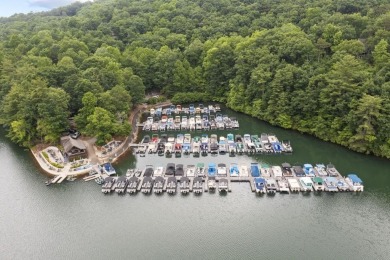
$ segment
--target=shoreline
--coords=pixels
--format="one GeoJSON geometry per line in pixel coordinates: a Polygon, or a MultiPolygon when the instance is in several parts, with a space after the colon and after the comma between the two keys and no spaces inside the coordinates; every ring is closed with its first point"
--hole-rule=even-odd
{"type": "MultiPolygon", "coordinates": [[[[129,115],[128,119],[131,124],[132,128],[131,132],[115,150],[103,157],[98,157],[96,146],[92,144],[95,155],[89,155],[86,159],[90,161],[84,169],[76,170],[72,170],[71,165],[69,162],[62,168],[57,168],[50,164],[41,154],[44,150],[51,146],[43,144],[38,144],[33,147],[29,149],[40,169],[47,175],[54,177],[62,176],[63,177],[76,177],[78,178],[88,174],[93,167],[92,166],[91,158],[96,157],[98,161],[97,164],[101,164],[107,162],[115,163],[127,154],[132,149],[129,145],[135,140],[137,140],[139,133],[139,127],[137,127],[137,120],[139,120],[142,113],[146,110],[151,106],[159,106],[170,105],[172,102],[162,102],[162,103],[150,105],[140,104],[133,109],[129,115]],[[43,149],[39,149],[39,147],[43,146],[43,149]]],[[[85,143],[90,144],[84,140],[85,143]]]]}

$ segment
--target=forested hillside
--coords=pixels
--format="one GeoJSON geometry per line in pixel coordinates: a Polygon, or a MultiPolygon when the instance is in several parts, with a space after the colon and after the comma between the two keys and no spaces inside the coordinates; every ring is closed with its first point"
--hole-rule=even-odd
{"type": "Polygon", "coordinates": [[[113,135],[124,135],[131,129],[125,119],[132,105],[142,102],[145,92],[158,91],[173,99],[211,99],[226,103],[229,107],[285,128],[294,129],[346,146],[357,151],[390,158],[390,4],[388,0],[183,0],[170,1],[166,0],[149,1],[143,0],[95,0],[94,3],[76,4],[44,13],[21,15],[0,19],[0,78],[1,122],[9,131],[9,136],[19,144],[29,146],[36,140],[55,142],[63,130],[67,128],[67,116],[74,115],[79,129],[85,134],[96,135],[100,141],[108,140],[113,135]]]}

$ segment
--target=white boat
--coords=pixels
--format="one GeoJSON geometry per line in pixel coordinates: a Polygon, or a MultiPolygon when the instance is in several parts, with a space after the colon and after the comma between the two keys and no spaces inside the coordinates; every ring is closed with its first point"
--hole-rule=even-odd
{"type": "Polygon", "coordinates": [[[163,176],[164,171],[164,167],[163,166],[160,166],[156,167],[156,168],[154,172],[154,176],[158,177],[159,176],[163,176]]]}
{"type": "Polygon", "coordinates": [[[217,172],[217,176],[219,176],[226,177],[227,175],[227,171],[226,164],[222,163],[220,163],[219,165],[218,163],[217,172]]]}
{"type": "Polygon", "coordinates": [[[268,140],[271,144],[279,142],[279,141],[275,135],[273,134],[269,134],[268,136],[268,140]]]}
{"type": "Polygon", "coordinates": [[[228,180],[223,178],[219,180],[218,187],[219,192],[227,192],[228,190],[228,180]]]}
{"type": "Polygon", "coordinates": [[[208,184],[208,189],[211,190],[215,190],[216,188],[216,184],[215,177],[208,177],[207,186],[208,184]]]}
{"type": "Polygon", "coordinates": [[[302,177],[298,180],[300,180],[300,183],[302,187],[302,191],[307,192],[309,192],[313,190],[313,183],[310,177],[302,177]]]}
{"type": "Polygon", "coordinates": [[[280,166],[272,166],[272,170],[273,174],[276,179],[281,179],[283,176],[282,170],[280,166]]]}
{"type": "Polygon", "coordinates": [[[297,179],[293,178],[288,178],[287,181],[290,188],[291,192],[297,192],[301,191],[301,186],[298,181],[297,179]]]}
{"type": "Polygon", "coordinates": [[[189,177],[197,177],[195,176],[196,170],[196,169],[195,165],[188,165],[186,171],[186,176],[189,177]]]}
{"type": "Polygon", "coordinates": [[[361,179],[355,174],[348,174],[346,178],[345,179],[346,183],[351,187],[352,191],[357,192],[362,192],[364,189],[363,183],[361,179]]]}
{"type": "Polygon", "coordinates": [[[191,142],[191,135],[190,134],[186,134],[184,135],[184,139],[183,143],[186,144],[190,144],[191,142]]]}
{"type": "Polygon", "coordinates": [[[164,153],[167,155],[168,155],[172,154],[173,150],[173,144],[171,143],[167,143],[166,142],[165,147],[164,153]]]}
{"type": "Polygon", "coordinates": [[[281,179],[277,181],[279,187],[279,191],[282,193],[289,193],[290,191],[288,181],[285,179],[281,179]]]}
{"type": "Polygon", "coordinates": [[[184,135],[182,134],[178,134],[176,139],[176,143],[179,144],[183,144],[184,140],[184,135]]]}
{"type": "Polygon", "coordinates": [[[329,174],[326,172],[326,168],[324,164],[316,164],[316,166],[314,168],[318,176],[325,177],[329,174]]]}
{"type": "Polygon", "coordinates": [[[324,191],[325,189],[324,180],[320,177],[317,176],[312,178],[313,183],[313,187],[315,191],[324,191]]]}
{"type": "Polygon", "coordinates": [[[249,170],[247,165],[241,165],[240,168],[240,176],[244,177],[248,177],[249,175],[249,170]]]}
{"type": "Polygon", "coordinates": [[[267,193],[270,194],[275,194],[278,190],[279,189],[277,183],[274,178],[267,178],[266,181],[266,185],[265,185],[267,193]]]}
{"type": "Polygon", "coordinates": [[[188,129],[188,120],[187,116],[182,116],[181,127],[182,130],[184,130],[188,129]]]}
{"type": "Polygon", "coordinates": [[[196,115],[195,120],[195,126],[196,130],[202,130],[202,120],[200,115],[196,115]]]}
{"type": "Polygon", "coordinates": [[[189,130],[195,130],[196,128],[195,119],[193,116],[189,118],[189,130]]]}

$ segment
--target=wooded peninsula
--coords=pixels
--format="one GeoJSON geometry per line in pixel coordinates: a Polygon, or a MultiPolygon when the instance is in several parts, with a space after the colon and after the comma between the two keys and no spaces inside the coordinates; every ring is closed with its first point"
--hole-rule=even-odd
{"type": "Polygon", "coordinates": [[[133,106],[145,101],[145,93],[160,93],[175,103],[217,101],[225,103],[228,107],[284,128],[297,130],[342,145],[359,152],[390,158],[390,4],[388,0],[287,0],[281,1],[259,0],[158,0],[154,1],[136,0],[96,0],[92,3],[76,3],[47,12],[0,18],[0,123],[7,129],[9,138],[20,145],[29,147],[38,142],[56,143],[63,132],[70,127],[68,117],[73,117],[79,131],[83,134],[97,137],[97,142],[101,144],[115,136],[126,135],[132,130],[127,118],[133,106]]]}

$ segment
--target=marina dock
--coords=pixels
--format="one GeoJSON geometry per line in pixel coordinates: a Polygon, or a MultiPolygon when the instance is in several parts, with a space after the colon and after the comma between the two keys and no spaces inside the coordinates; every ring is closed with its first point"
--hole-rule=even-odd
{"type": "MultiPolygon", "coordinates": [[[[197,169],[195,175],[193,172],[193,165],[189,165],[188,176],[185,175],[187,171],[183,169],[181,164],[176,165],[169,163],[167,167],[170,170],[165,170],[163,175],[159,170],[158,176],[154,176],[154,169],[152,165],[147,165],[138,178],[130,174],[126,177],[107,177],[102,187],[102,193],[110,193],[114,190],[121,189],[121,193],[125,193],[127,187],[127,193],[135,193],[139,192],[148,193],[162,193],[166,192],[171,194],[179,192],[185,194],[189,192],[195,193],[199,195],[204,192],[208,192],[216,190],[220,192],[232,192],[234,187],[234,183],[249,183],[250,192],[274,194],[278,192],[283,193],[306,192],[356,192],[363,191],[363,182],[354,174],[350,174],[344,178],[331,163],[326,166],[318,163],[315,167],[310,164],[304,164],[304,168],[298,166],[291,166],[287,163],[283,163],[283,172],[282,167],[278,166],[259,165],[258,163],[252,163],[250,168],[251,170],[249,177],[246,172],[241,175],[237,171],[238,167],[232,164],[228,170],[224,170],[225,164],[218,164],[217,177],[214,172],[208,172],[206,176],[197,169]],[[301,174],[301,168],[304,170],[301,174]]],[[[91,176],[84,177],[85,182],[102,176],[98,174],[91,176]]],[[[52,181],[60,181],[64,179],[63,176],[58,176],[52,181]]],[[[216,164],[209,164],[209,167],[214,167],[216,164]]],[[[242,164],[241,169],[246,169],[242,164]]],[[[129,172],[133,173],[136,171],[132,170],[129,172]]]]}

